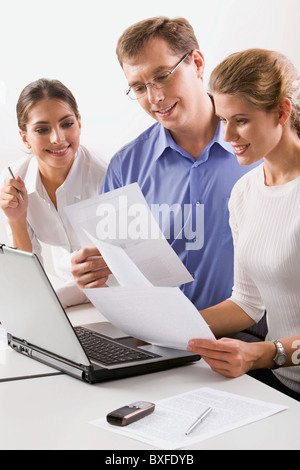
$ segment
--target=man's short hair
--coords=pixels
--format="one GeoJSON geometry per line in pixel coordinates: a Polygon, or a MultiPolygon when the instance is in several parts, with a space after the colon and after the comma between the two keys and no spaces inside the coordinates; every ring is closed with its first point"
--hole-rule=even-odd
{"type": "Polygon", "coordinates": [[[140,21],[126,29],[121,36],[118,41],[116,50],[117,56],[121,66],[123,66],[123,62],[125,58],[132,58],[139,54],[148,41],[154,38],[160,38],[166,41],[174,54],[179,56],[195,49],[199,49],[199,45],[192,27],[186,19],[180,17],[172,19],[163,16],[159,16],[140,21]]]}

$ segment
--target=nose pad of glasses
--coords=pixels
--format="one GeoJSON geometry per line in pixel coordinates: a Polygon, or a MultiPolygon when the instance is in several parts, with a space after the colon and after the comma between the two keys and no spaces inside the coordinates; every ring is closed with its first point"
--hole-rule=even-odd
{"type": "Polygon", "coordinates": [[[162,87],[156,87],[155,84],[147,84],[146,90],[147,88],[147,93],[148,99],[158,101],[164,98],[164,88],[162,87]]]}

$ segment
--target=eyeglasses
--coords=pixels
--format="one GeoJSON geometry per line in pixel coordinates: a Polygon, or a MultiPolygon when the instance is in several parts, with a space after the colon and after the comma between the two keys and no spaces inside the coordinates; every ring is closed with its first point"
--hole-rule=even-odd
{"type": "Polygon", "coordinates": [[[131,87],[127,90],[126,95],[133,100],[138,100],[145,96],[147,92],[147,88],[150,84],[155,90],[169,86],[172,80],[172,76],[175,71],[184,61],[191,53],[193,51],[186,53],[174,67],[171,71],[167,71],[163,73],[152,78],[152,80],[146,84],[142,84],[131,87]]]}

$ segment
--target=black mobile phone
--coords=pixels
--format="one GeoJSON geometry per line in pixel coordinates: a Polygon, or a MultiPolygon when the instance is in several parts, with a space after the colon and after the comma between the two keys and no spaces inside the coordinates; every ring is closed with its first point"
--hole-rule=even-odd
{"type": "Polygon", "coordinates": [[[126,406],[117,409],[107,414],[106,418],[108,423],[119,426],[125,426],[146,416],[150,414],[154,411],[155,407],[154,403],[142,401],[138,401],[126,406]]]}

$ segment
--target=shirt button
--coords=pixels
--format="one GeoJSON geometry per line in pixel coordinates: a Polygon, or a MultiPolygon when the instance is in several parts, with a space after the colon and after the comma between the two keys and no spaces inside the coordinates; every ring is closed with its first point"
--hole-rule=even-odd
{"type": "Polygon", "coordinates": [[[196,203],[196,206],[200,206],[201,204],[198,200],[196,203]]]}

